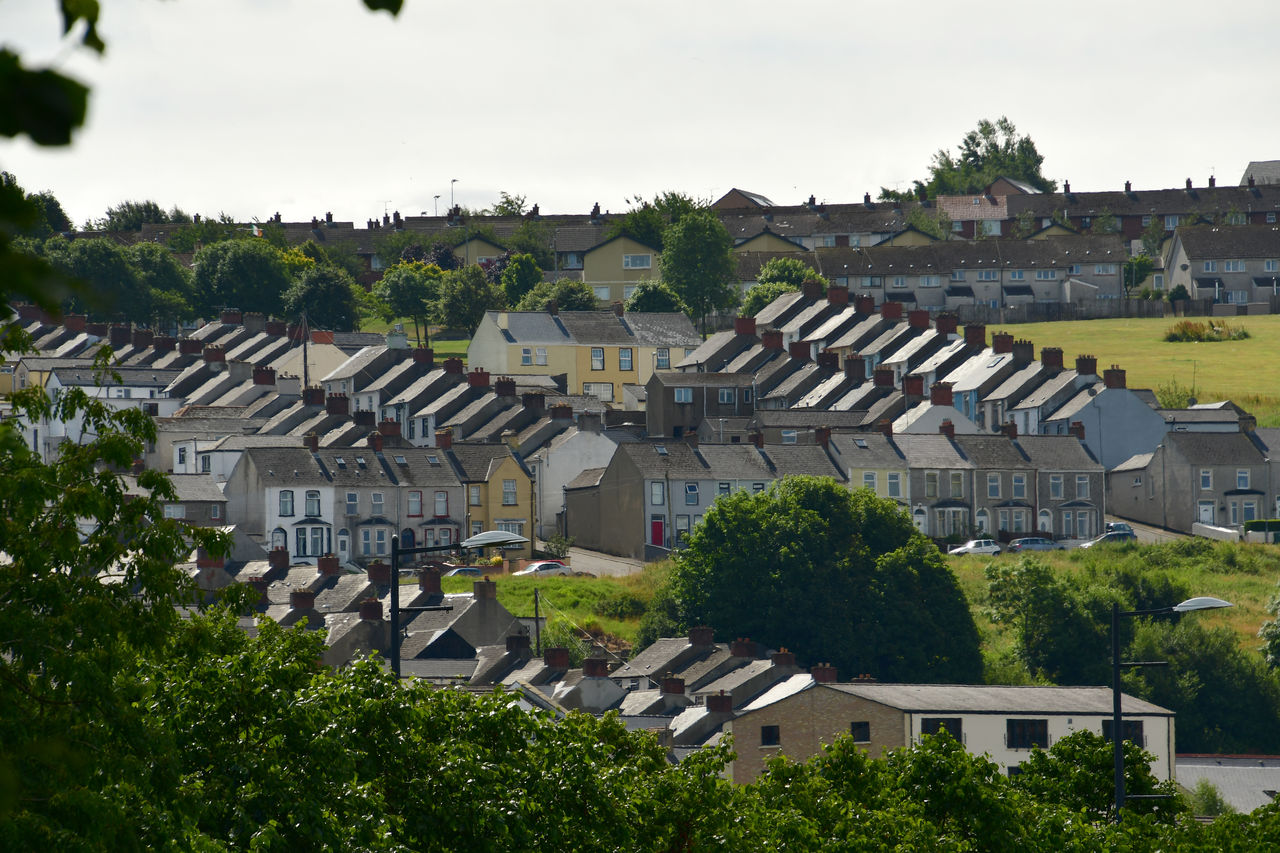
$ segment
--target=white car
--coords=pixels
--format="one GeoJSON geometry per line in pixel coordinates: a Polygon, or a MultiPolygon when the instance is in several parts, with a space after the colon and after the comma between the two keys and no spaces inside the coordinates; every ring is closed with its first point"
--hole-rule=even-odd
{"type": "Polygon", "coordinates": [[[962,545],[951,548],[948,552],[950,554],[977,554],[996,555],[1000,554],[1002,549],[994,540],[988,539],[975,539],[967,542],[962,545]]]}
{"type": "Polygon", "coordinates": [[[531,563],[523,569],[513,573],[513,576],[570,576],[572,572],[569,567],[559,561],[551,560],[531,563]]]}

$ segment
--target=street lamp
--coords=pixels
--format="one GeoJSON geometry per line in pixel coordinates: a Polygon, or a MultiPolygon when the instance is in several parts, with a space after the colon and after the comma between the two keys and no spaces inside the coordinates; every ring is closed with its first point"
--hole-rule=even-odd
{"type": "MultiPolygon", "coordinates": [[[[1144,610],[1120,611],[1118,603],[1113,603],[1111,626],[1112,650],[1112,698],[1113,702],[1112,731],[1115,785],[1115,821],[1119,821],[1125,798],[1121,698],[1121,666],[1143,666],[1164,665],[1162,662],[1120,662],[1119,617],[1150,616],[1231,607],[1232,603],[1213,597],[1195,597],[1172,606],[1144,610]]],[[[1136,795],[1131,798],[1139,798],[1147,795],[1136,795]]]]}
{"type": "MultiPolygon", "coordinates": [[[[391,656],[392,670],[398,679],[401,674],[400,650],[401,646],[399,592],[399,565],[401,556],[429,553],[437,553],[456,550],[479,549],[487,547],[507,547],[527,544],[529,540],[520,535],[503,531],[485,531],[460,542],[443,545],[401,549],[399,545],[399,536],[392,536],[390,615],[392,641],[391,656]]],[[[404,611],[419,612],[449,610],[450,606],[403,607],[404,611]]]]}
{"type": "Polygon", "coordinates": [[[450,208],[451,210],[455,207],[454,200],[454,186],[458,181],[458,179],[451,179],[450,188],[450,208]]]}

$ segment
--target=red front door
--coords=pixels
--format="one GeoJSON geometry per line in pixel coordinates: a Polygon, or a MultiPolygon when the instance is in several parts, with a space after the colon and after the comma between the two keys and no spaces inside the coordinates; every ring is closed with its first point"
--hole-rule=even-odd
{"type": "Polygon", "coordinates": [[[653,517],[651,520],[651,544],[657,546],[665,546],[665,523],[663,517],[653,517]]]}

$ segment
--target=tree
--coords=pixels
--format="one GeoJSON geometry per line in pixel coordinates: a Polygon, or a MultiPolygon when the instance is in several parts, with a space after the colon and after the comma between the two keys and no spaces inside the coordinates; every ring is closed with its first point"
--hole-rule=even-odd
{"type": "Polygon", "coordinates": [[[559,310],[571,311],[592,310],[598,306],[593,289],[581,281],[562,278],[554,281],[542,281],[525,295],[517,306],[516,311],[546,311],[553,301],[559,310]]]}
{"type": "Polygon", "coordinates": [[[196,308],[208,317],[227,307],[276,315],[282,311],[284,293],[291,283],[280,251],[260,239],[228,240],[207,246],[196,253],[193,264],[195,270],[194,281],[200,303],[196,308]]]}
{"type": "Polygon", "coordinates": [[[81,295],[64,304],[67,309],[86,313],[96,319],[123,319],[144,322],[151,318],[150,289],[140,280],[126,250],[114,241],[104,238],[90,238],[58,243],[59,248],[51,253],[50,258],[56,266],[68,275],[85,283],[87,287],[81,295]]]}
{"type": "Polygon", "coordinates": [[[945,240],[951,237],[952,222],[945,212],[940,209],[926,208],[918,205],[910,207],[906,212],[905,217],[906,223],[922,233],[933,237],[939,240],[945,240]]]}
{"type": "Polygon", "coordinates": [[[535,219],[525,219],[506,240],[506,244],[511,252],[521,254],[528,254],[533,256],[541,269],[550,270],[555,268],[555,258],[552,246],[554,232],[548,225],[535,219]]]}
{"type": "Polygon", "coordinates": [[[480,268],[473,264],[460,269],[446,272],[440,279],[437,315],[442,325],[448,328],[464,331],[470,336],[474,333],[487,310],[498,310],[506,306],[501,289],[489,282],[480,268]]]}
{"type": "Polygon", "coordinates": [[[415,325],[415,337],[420,343],[423,337],[419,330],[427,331],[427,340],[429,345],[429,324],[434,319],[439,292],[440,279],[443,273],[438,267],[418,261],[402,261],[384,272],[383,277],[373,287],[373,295],[386,304],[390,317],[412,317],[415,325]]]}
{"type": "Polygon", "coordinates": [[[510,256],[500,276],[500,280],[508,305],[515,305],[543,279],[542,270],[533,256],[528,254],[516,254],[510,256]]]}
{"type": "Polygon", "coordinates": [[[1029,136],[1018,136],[1015,125],[1005,116],[994,122],[985,119],[965,135],[955,153],[943,149],[934,154],[927,181],[914,180],[914,193],[901,193],[881,187],[880,199],[885,200],[909,200],[914,196],[923,200],[943,195],[964,195],[982,192],[1000,176],[1028,183],[1041,192],[1056,192],[1056,182],[1045,178],[1041,172],[1043,158],[1029,136]]]}
{"type": "Polygon", "coordinates": [[[509,194],[505,191],[500,191],[500,199],[492,208],[491,215],[512,217],[523,216],[527,209],[525,195],[509,194]]]}
{"type": "Polygon", "coordinates": [[[605,232],[606,239],[618,236],[626,236],[658,251],[663,252],[667,228],[679,222],[684,216],[707,208],[707,202],[694,199],[677,191],[666,191],[647,201],[638,196],[630,200],[632,206],[623,216],[610,222],[605,232]]]}
{"type": "Polygon", "coordinates": [[[111,232],[139,231],[144,224],[177,224],[190,222],[191,218],[175,207],[168,213],[153,200],[137,201],[128,200],[109,208],[104,217],[94,222],[95,229],[111,232]]]}
{"type": "Polygon", "coordinates": [[[1169,233],[1165,230],[1163,218],[1152,214],[1148,225],[1143,230],[1140,236],[1142,244],[1142,253],[1148,257],[1157,257],[1161,255],[1163,243],[1169,233]]]}
{"type": "Polygon", "coordinates": [[[826,287],[826,280],[821,276],[808,264],[796,258],[784,257],[775,257],[766,262],[760,269],[756,277],[757,284],[788,284],[792,290],[799,290],[804,282],[812,279],[819,281],[826,287]]]}
{"type": "Polygon", "coordinates": [[[305,271],[284,294],[284,309],[289,316],[298,316],[305,311],[309,323],[313,327],[338,331],[353,331],[357,324],[357,299],[354,291],[360,286],[344,271],[331,265],[325,264],[315,266],[305,271]]]}
{"type": "Polygon", "coordinates": [[[624,309],[629,312],[684,313],[688,310],[686,306],[670,287],[661,281],[643,280],[634,289],[631,296],[624,305],[624,309]]]}
{"type": "Polygon", "coordinates": [[[180,264],[171,251],[155,243],[137,243],[127,250],[129,260],[135,271],[140,287],[150,295],[150,316],[133,320],[156,319],[162,325],[172,326],[181,320],[187,320],[194,316],[193,302],[195,298],[191,272],[180,264]]]}
{"type": "Polygon", "coordinates": [[[248,238],[252,235],[247,227],[242,227],[229,215],[224,212],[215,217],[207,216],[201,217],[199,221],[180,225],[169,232],[167,244],[172,251],[182,253],[194,253],[201,246],[232,239],[248,238]]]}
{"type": "Polygon", "coordinates": [[[737,302],[736,265],[732,249],[732,240],[724,226],[711,210],[702,210],[685,214],[664,233],[664,248],[660,260],[661,278],[681,299],[688,307],[692,317],[699,318],[702,332],[706,333],[706,316],[713,311],[731,309],[737,302]]]}
{"type": "Polygon", "coordinates": [[[1140,254],[1126,260],[1122,269],[1123,275],[1123,283],[1124,292],[1127,297],[1144,282],[1154,269],[1154,263],[1151,258],[1144,254],[1140,254]]]}
{"type": "Polygon", "coordinates": [[[863,490],[852,492],[827,478],[788,476],[758,495],[741,491],[720,498],[694,530],[671,575],[672,590],[690,624],[706,624],[777,647],[785,646],[810,659],[830,661],[846,674],[870,674],[887,681],[931,680],[962,683],[981,679],[978,635],[960,588],[937,549],[915,529],[897,505],[863,490]]]}

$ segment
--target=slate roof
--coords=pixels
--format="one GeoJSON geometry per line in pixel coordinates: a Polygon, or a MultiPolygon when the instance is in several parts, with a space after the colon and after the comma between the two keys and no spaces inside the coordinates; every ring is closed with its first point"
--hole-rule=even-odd
{"type": "MultiPolygon", "coordinates": [[[[968,459],[978,468],[1008,470],[1032,468],[1030,461],[1016,442],[1003,435],[992,436],[980,435],[957,435],[954,440],[968,459]]],[[[1069,437],[1074,443],[1079,444],[1074,437],[1069,437]]]]}
{"type": "Polygon", "coordinates": [[[1038,218],[1050,217],[1066,208],[1070,216],[1099,215],[1105,210],[1114,215],[1145,215],[1186,214],[1193,210],[1208,212],[1235,210],[1255,212],[1280,209],[1280,186],[1261,185],[1254,188],[1228,186],[1167,189],[1136,190],[1130,192],[1116,191],[1057,193],[1008,196],[1009,215],[1015,219],[1022,211],[1029,211],[1038,218]]]}
{"type": "Polygon", "coordinates": [[[960,469],[973,468],[972,463],[962,456],[950,440],[943,434],[918,434],[914,435],[895,435],[892,440],[913,468],[960,469]]]}
{"type": "MultiPolygon", "coordinates": [[[[1046,715],[1099,714],[1111,715],[1112,711],[1112,693],[1110,688],[1098,687],[896,684],[832,683],[825,687],[898,709],[915,713],[930,712],[1040,714],[1046,715]]],[[[1125,714],[1173,717],[1172,711],[1123,693],[1122,709],[1125,714]]]]}
{"type": "Polygon", "coordinates": [[[1100,471],[1104,468],[1092,455],[1086,446],[1073,436],[1026,435],[1017,437],[1016,443],[1034,466],[1041,470],[1056,470],[1086,472],[1100,471]]]}
{"type": "Polygon", "coordinates": [[[1179,755],[1176,759],[1176,777],[1181,788],[1194,789],[1201,779],[1211,782],[1219,793],[1237,812],[1246,813],[1275,802],[1275,792],[1280,790],[1280,758],[1269,756],[1179,755]]]}
{"type": "Polygon", "coordinates": [[[1258,464],[1262,462],[1263,455],[1259,448],[1244,433],[1190,432],[1169,432],[1164,437],[1165,443],[1177,451],[1179,455],[1192,464],[1218,465],[1258,464]]]}
{"type": "Polygon", "coordinates": [[[1019,410],[1038,408],[1049,403],[1054,397],[1067,392],[1074,384],[1078,376],[1074,369],[1066,369],[1048,379],[1021,399],[1013,408],[1019,410]]]}
{"type": "Polygon", "coordinates": [[[1280,226],[1271,225],[1217,226],[1206,226],[1180,227],[1176,234],[1189,258],[1272,259],[1280,256],[1280,226]]]}
{"type": "Polygon", "coordinates": [[[131,386],[164,389],[179,376],[180,371],[146,367],[131,368],[127,367],[116,367],[103,374],[96,373],[91,366],[73,366],[53,368],[52,372],[63,386],[94,386],[100,384],[105,387],[131,386]],[[118,383],[112,374],[117,374],[120,380],[118,383]]]}

